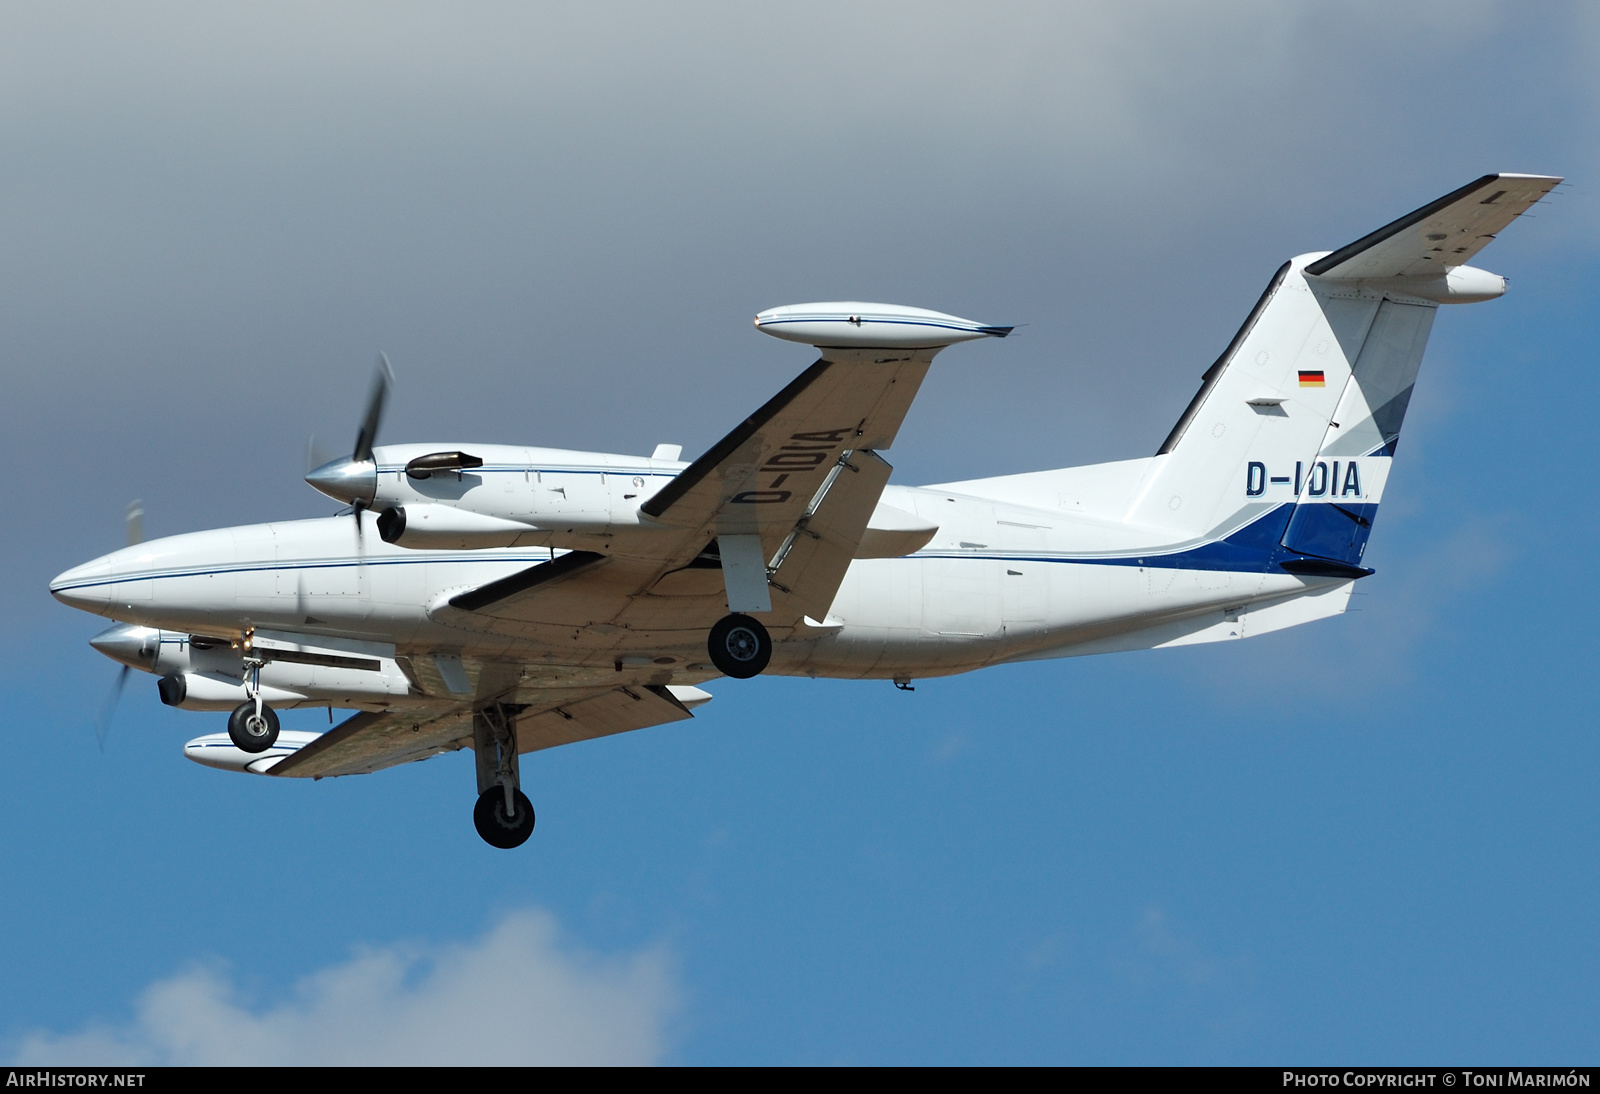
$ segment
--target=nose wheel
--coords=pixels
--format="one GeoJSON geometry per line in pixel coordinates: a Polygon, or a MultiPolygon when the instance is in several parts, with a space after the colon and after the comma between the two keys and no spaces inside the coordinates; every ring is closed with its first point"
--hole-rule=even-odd
{"type": "Polygon", "coordinates": [[[730,614],[722,619],[711,629],[708,641],[708,653],[715,667],[726,676],[739,679],[751,678],[761,673],[768,666],[772,653],[772,642],[766,629],[758,620],[742,614],[730,614]]]}

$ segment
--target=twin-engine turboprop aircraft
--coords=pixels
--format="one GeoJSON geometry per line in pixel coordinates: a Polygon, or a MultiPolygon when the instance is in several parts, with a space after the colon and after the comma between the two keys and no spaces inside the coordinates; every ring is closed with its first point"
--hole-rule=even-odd
{"type": "Polygon", "coordinates": [[[805,304],[760,313],[758,330],[818,348],[819,359],[706,453],[686,465],[673,445],[645,457],[466,443],[373,446],[389,382],[384,364],[352,455],[314,470],[307,482],[352,507],[341,516],[192,533],[134,545],[59,575],[50,590],[62,602],[121,621],[91,643],[122,664],[158,675],[162,701],[184,709],[230,711],[228,731],[189,741],[185,755],[205,765],[284,778],[359,774],[469,746],[476,752],[478,832],[495,847],[519,846],[534,828],[534,811],[520,788],[520,753],[689,718],[708,679],[772,673],[908,681],[1006,662],[1237,639],[1341,613],[1365,567],[1364,554],[1437,305],[1488,300],[1504,293],[1505,279],[1465,265],[1493,236],[1552,189],[1558,177],[1490,174],[1337,251],[1301,255],[1281,267],[1154,457],[925,487],[892,486],[884,458],[934,357],[946,347],[1010,332],[936,312],[864,303],[805,304]],[[350,707],[360,712],[326,733],[280,732],[275,708],[350,707]]]}

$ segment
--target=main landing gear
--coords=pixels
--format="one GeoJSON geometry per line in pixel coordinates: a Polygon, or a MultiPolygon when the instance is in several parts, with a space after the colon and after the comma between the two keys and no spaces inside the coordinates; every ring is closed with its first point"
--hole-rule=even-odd
{"type": "Polygon", "coordinates": [[[254,754],[269,750],[278,740],[280,725],[278,715],[261,700],[259,677],[263,662],[253,658],[246,661],[245,687],[248,698],[229,715],[228,734],[233,744],[242,751],[254,754]]]}
{"type": "Polygon", "coordinates": [[[712,627],[708,641],[708,653],[715,667],[725,676],[740,679],[751,678],[760,674],[767,666],[772,656],[772,642],[766,629],[758,620],[742,614],[729,614],[712,627]]]}
{"type": "Polygon", "coordinates": [[[529,838],[535,826],[535,815],[529,799],[521,792],[515,719],[523,708],[512,704],[493,704],[474,713],[473,728],[479,798],[473,812],[475,827],[484,841],[497,848],[508,849],[519,846],[529,838]]]}

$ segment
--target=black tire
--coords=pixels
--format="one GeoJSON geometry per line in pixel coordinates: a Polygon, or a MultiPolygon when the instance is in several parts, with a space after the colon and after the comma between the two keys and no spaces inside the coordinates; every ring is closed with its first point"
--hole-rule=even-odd
{"type": "Polygon", "coordinates": [[[496,848],[509,849],[519,846],[529,838],[534,829],[536,821],[534,810],[528,798],[519,790],[514,791],[516,817],[506,817],[504,789],[497,784],[481,794],[474,809],[473,818],[476,829],[485,842],[496,848]]]}
{"type": "Polygon", "coordinates": [[[752,678],[764,671],[771,659],[772,643],[766,628],[757,620],[743,614],[730,614],[718,622],[711,630],[708,641],[708,653],[715,667],[726,676],[739,679],[752,678]]]}
{"type": "Polygon", "coordinates": [[[246,701],[232,712],[228,721],[228,734],[234,745],[246,753],[259,753],[270,749],[278,739],[280,727],[278,715],[270,706],[262,704],[260,720],[256,719],[256,706],[254,701],[246,701]]]}

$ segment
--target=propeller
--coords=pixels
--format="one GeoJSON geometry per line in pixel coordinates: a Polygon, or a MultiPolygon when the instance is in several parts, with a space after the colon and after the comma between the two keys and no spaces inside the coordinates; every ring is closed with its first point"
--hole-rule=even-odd
{"type": "MultiPolygon", "coordinates": [[[[99,749],[103,754],[111,730],[114,717],[131,671],[131,665],[124,662],[95,719],[94,728],[99,749]]],[[[143,519],[144,509],[142,500],[134,500],[125,508],[126,544],[131,547],[142,543],[144,539],[143,519]]],[[[126,641],[121,635],[127,628],[122,626],[99,636],[91,643],[109,656],[126,655],[126,641]]]]}
{"type": "Polygon", "coordinates": [[[368,462],[372,460],[373,447],[388,394],[393,384],[393,373],[386,354],[380,353],[371,393],[352,456],[354,462],[368,462]]]}
{"type": "Polygon", "coordinates": [[[307,476],[318,468],[328,463],[336,458],[336,454],[322,446],[315,435],[310,435],[307,440],[304,471],[307,476]]]}
{"type": "Polygon", "coordinates": [[[111,689],[95,720],[95,732],[99,750],[104,753],[115,713],[132,668],[124,664],[116,677],[111,689]]]}
{"type": "MultiPolygon", "coordinates": [[[[374,498],[376,493],[376,465],[373,456],[373,449],[385,404],[393,382],[392,370],[385,354],[380,352],[379,360],[367,406],[351,458],[356,464],[369,464],[373,466],[374,498]]],[[[371,502],[371,497],[364,499],[359,497],[352,502],[352,515],[356,523],[356,534],[363,564],[365,560],[364,544],[359,544],[364,536],[362,514],[371,502]]]]}
{"type": "MultiPolygon", "coordinates": [[[[388,395],[393,385],[393,373],[386,355],[380,354],[370,394],[351,456],[347,458],[337,458],[314,467],[305,477],[308,484],[327,495],[350,505],[359,525],[362,511],[371,505],[376,493],[377,473],[373,450],[388,395]]],[[[315,458],[315,440],[308,445],[308,462],[315,458]]]]}

